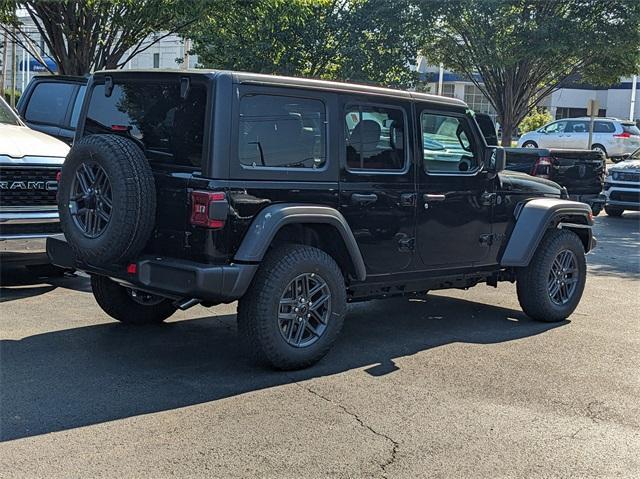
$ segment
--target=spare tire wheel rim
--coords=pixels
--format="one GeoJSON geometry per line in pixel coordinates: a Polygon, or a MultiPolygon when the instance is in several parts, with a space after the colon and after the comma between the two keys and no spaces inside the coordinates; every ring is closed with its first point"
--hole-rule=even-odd
{"type": "Polygon", "coordinates": [[[95,162],[81,163],[76,172],[71,187],[71,195],[69,203],[70,213],[75,224],[86,238],[96,238],[103,234],[111,220],[113,203],[111,186],[107,174],[101,166],[95,162]]]}
{"type": "Polygon", "coordinates": [[[578,280],[578,263],[576,255],[573,251],[567,249],[559,252],[552,263],[548,278],[548,293],[551,300],[554,304],[561,306],[565,305],[572,299],[577,288],[578,280]]]}
{"type": "Polygon", "coordinates": [[[303,273],[292,280],[285,289],[279,301],[278,320],[279,331],[286,342],[293,347],[301,348],[310,346],[318,341],[326,331],[331,313],[331,291],[325,280],[316,273],[303,273]]]}

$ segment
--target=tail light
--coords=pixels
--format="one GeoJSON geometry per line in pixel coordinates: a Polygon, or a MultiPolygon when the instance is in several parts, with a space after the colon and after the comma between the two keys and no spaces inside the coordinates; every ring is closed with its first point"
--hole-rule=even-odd
{"type": "Polygon", "coordinates": [[[537,160],[531,172],[532,176],[549,179],[551,175],[552,162],[550,157],[541,157],[537,159],[537,160]]]}
{"type": "Polygon", "coordinates": [[[220,229],[224,227],[228,212],[228,203],[224,192],[191,191],[191,212],[190,223],[195,226],[199,226],[211,229],[220,229]]]}
{"type": "Polygon", "coordinates": [[[614,138],[629,138],[632,136],[628,131],[627,133],[626,131],[619,134],[613,134],[614,138]]]}

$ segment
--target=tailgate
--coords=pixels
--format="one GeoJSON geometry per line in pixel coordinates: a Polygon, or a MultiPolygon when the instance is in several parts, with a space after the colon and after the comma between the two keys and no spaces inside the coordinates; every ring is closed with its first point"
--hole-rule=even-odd
{"type": "Polygon", "coordinates": [[[552,180],[567,188],[570,195],[584,194],[597,194],[601,192],[604,180],[606,168],[606,160],[601,152],[589,150],[561,150],[551,149],[550,153],[553,163],[553,175],[552,180]]]}

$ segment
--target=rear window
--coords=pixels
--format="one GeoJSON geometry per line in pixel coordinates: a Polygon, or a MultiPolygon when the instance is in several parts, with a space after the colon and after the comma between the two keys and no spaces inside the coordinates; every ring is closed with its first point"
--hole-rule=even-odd
{"type": "Polygon", "coordinates": [[[64,83],[42,82],[36,85],[34,90],[30,97],[25,113],[25,119],[29,122],[48,124],[63,126],[70,102],[76,88],[76,84],[64,83]]]}
{"type": "Polygon", "coordinates": [[[632,135],[636,135],[640,136],[640,130],[636,125],[632,124],[622,124],[623,130],[623,131],[632,135]]]}
{"type": "Polygon", "coordinates": [[[596,133],[615,133],[615,126],[613,123],[609,122],[595,121],[594,124],[594,130],[592,130],[596,133]]]}
{"type": "Polygon", "coordinates": [[[114,84],[110,97],[105,96],[105,86],[98,84],[93,89],[85,122],[84,134],[101,133],[116,133],[133,138],[142,146],[149,161],[199,167],[202,165],[205,115],[207,94],[205,86],[192,83],[186,99],[180,99],[180,83],[177,81],[156,83],[135,81],[114,84]]]}

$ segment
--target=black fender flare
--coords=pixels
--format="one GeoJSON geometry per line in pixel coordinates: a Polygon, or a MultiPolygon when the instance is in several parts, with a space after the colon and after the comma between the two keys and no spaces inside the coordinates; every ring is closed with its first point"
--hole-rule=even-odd
{"type": "Polygon", "coordinates": [[[253,220],[243,240],[234,257],[234,261],[245,263],[258,263],[263,259],[274,237],[283,226],[294,223],[318,223],[328,224],[337,229],[343,240],[354,267],[356,278],[362,282],[366,277],[366,270],[363,258],[354,236],[344,216],[334,208],[323,206],[284,203],[271,205],[260,211],[253,220]]]}
{"type": "Polygon", "coordinates": [[[565,228],[586,232],[588,239],[585,243],[585,251],[588,252],[595,244],[591,229],[593,224],[592,213],[590,208],[587,204],[568,200],[551,198],[538,198],[525,202],[515,210],[516,222],[500,261],[500,266],[511,267],[524,267],[528,265],[545,233],[550,227],[565,228]],[[566,221],[561,218],[576,218],[585,219],[579,223],[566,221]]]}

